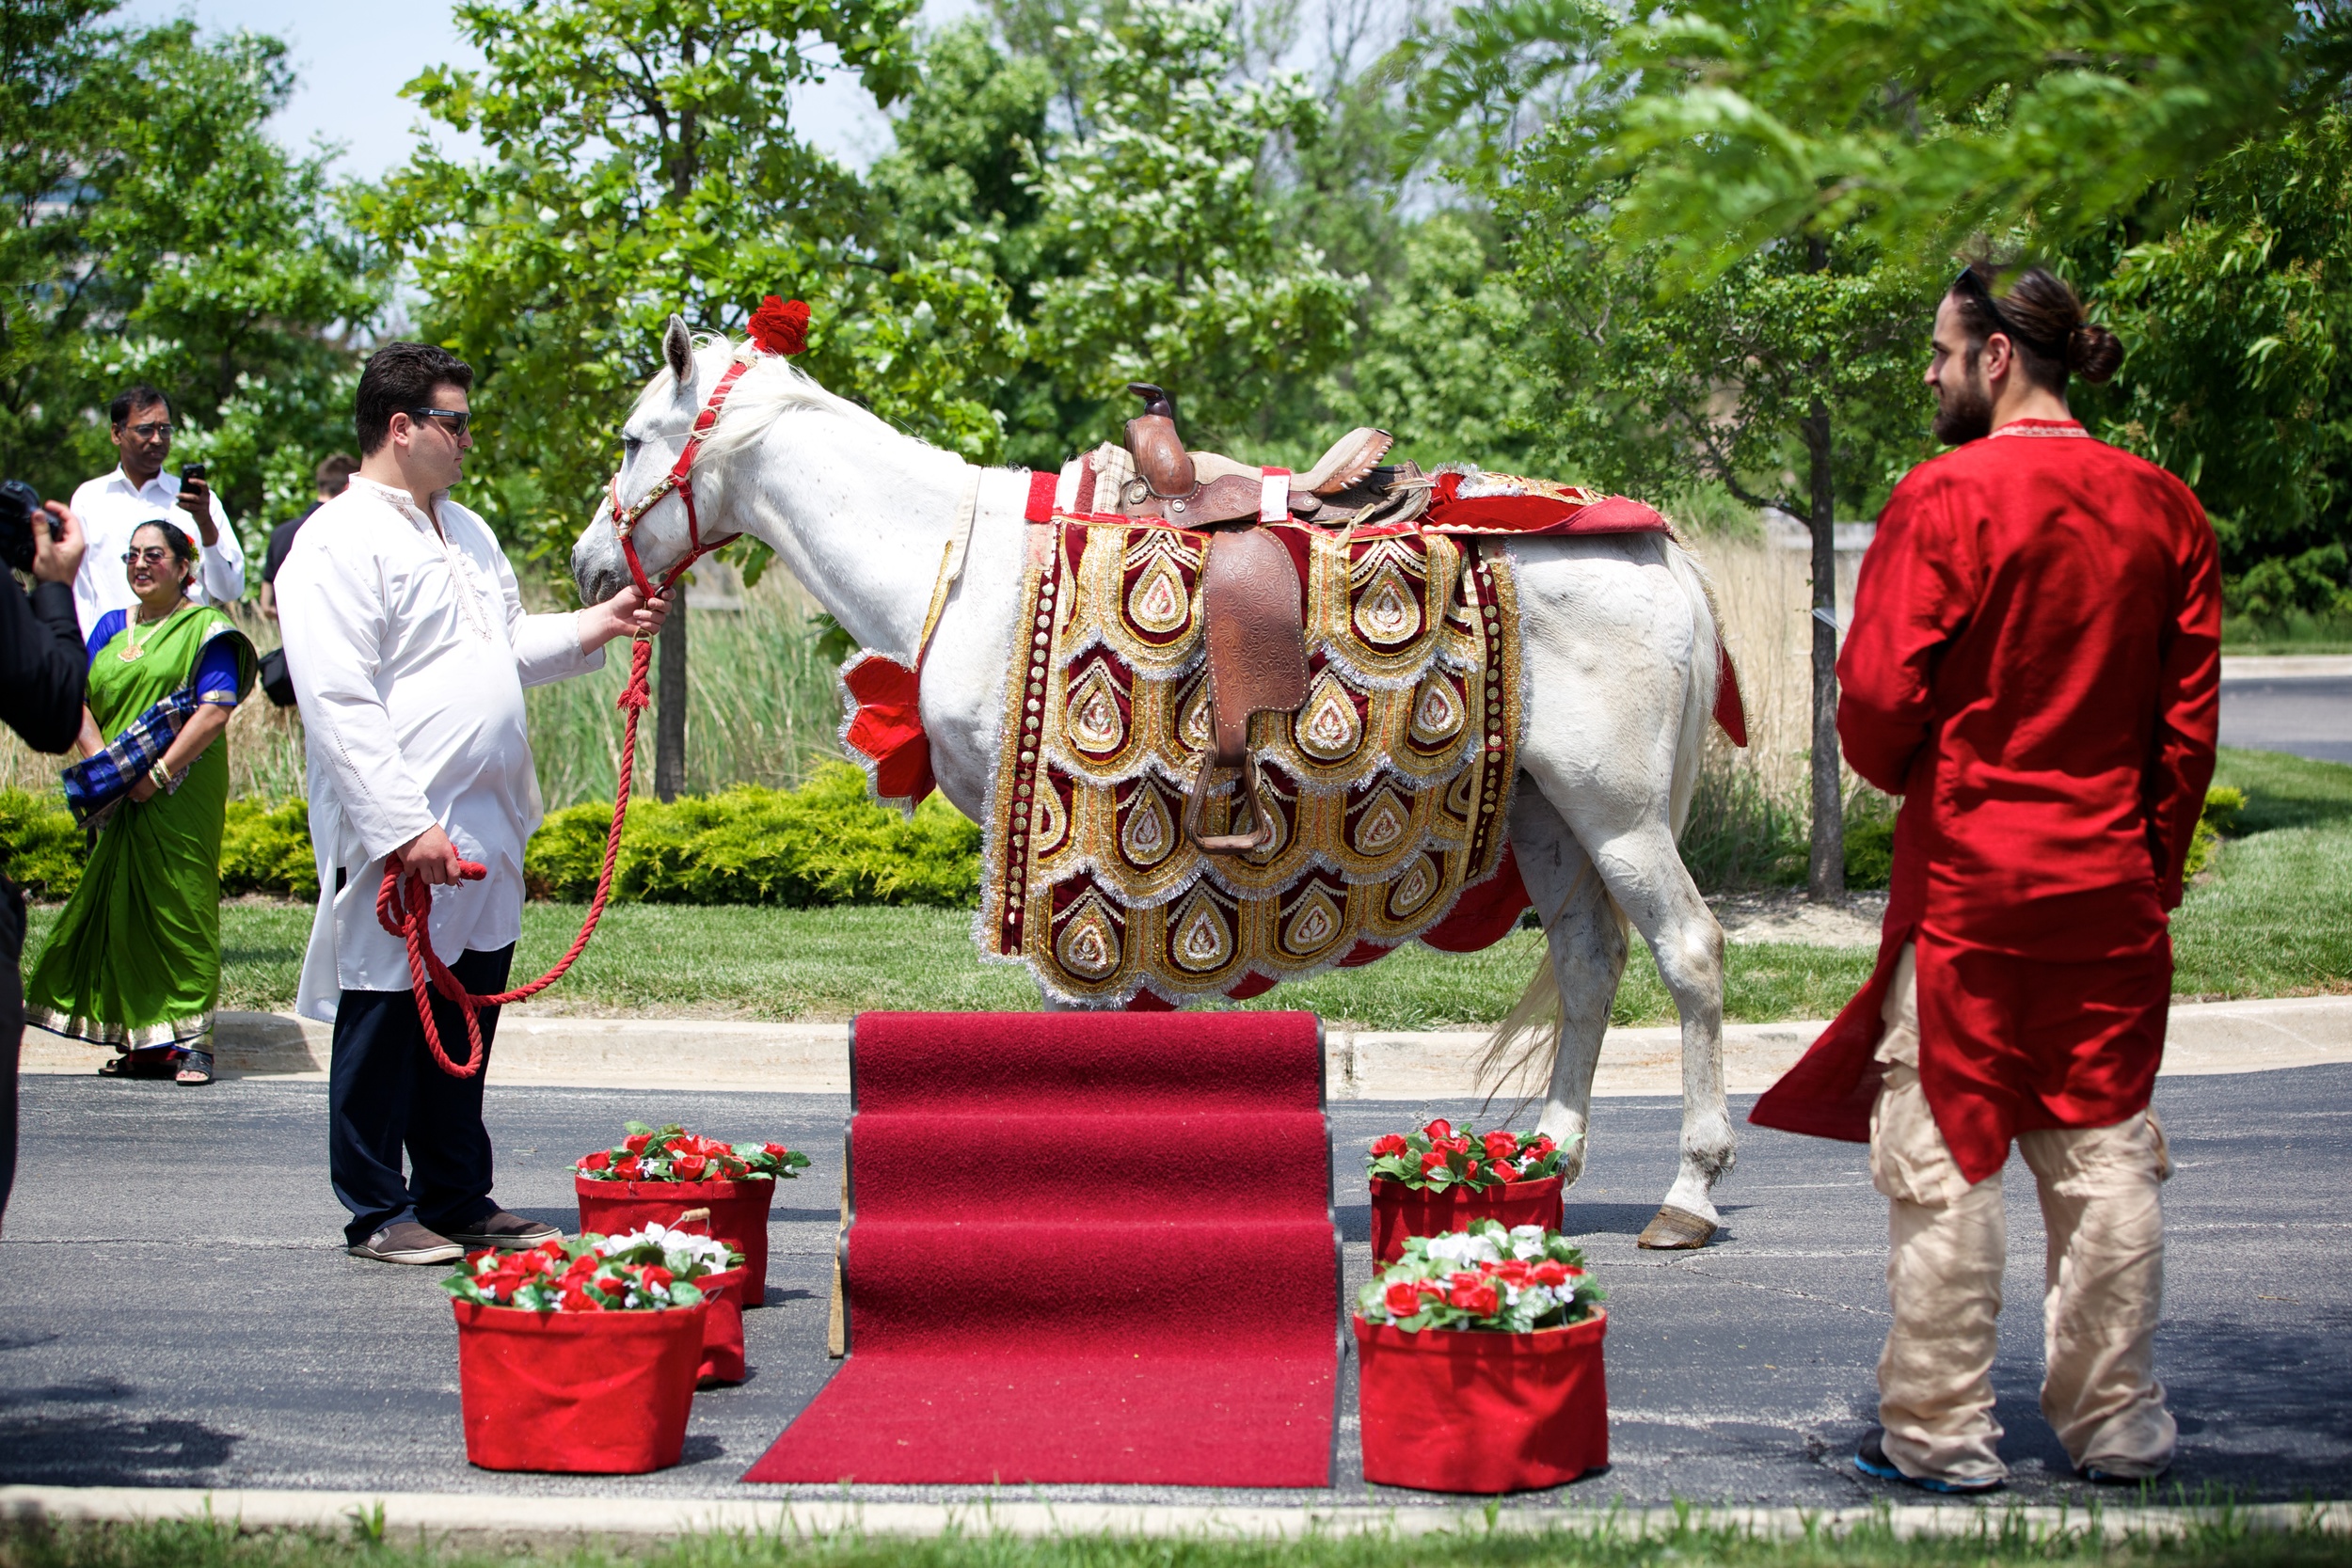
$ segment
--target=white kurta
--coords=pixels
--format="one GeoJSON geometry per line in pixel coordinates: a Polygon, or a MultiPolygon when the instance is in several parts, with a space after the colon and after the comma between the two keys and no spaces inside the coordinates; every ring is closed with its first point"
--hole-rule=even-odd
{"type": "Polygon", "coordinates": [[[204,546],[194,519],[176,504],[181,483],[176,475],[160,473],[144,487],[135,486],[119,466],[115,471],[80,484],[69,504],[83,525],[87,548],[74,584],[77,617],[86,639],[104,613],[136,604],[121,557],[137,527],[158,519],[171,524],[199,546],[198,570],[189,594],[195,602],[227,606],[239,600],[245,592],[245,556],[216,492],[209,506],[217,535],[215,544],[204,546]]]}
{"type": "Polygon", "coordinates": [[[487,526],[467,508],[437,496],[441,534],[405,493],[355,476],[344,494],[322,505],[303,526],[276,580],[281,629],[307,736],[310,820],[322,892],[298,988],[297,1009],[305,1017],[331,1021],[342,990],[408,990],[405,946],[379,927],[374,907],[386,856],[437,822],[463,857],[487,866],[487,879],[435,890],[430,927],[435,951],[453,963],[464,950],[494,950],[518,939],[525,844],[545,815],[526,731],[522,689],[601,668],[603,652],[582,653],[575,614],[525,615],[512,569],[487,526]]]}

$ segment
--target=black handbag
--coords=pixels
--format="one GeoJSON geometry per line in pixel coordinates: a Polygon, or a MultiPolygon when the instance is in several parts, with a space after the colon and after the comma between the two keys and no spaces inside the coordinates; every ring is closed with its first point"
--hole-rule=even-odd
{"type": "Polygon", "coordinates": [[[260,684],[273,704],[280,708],[295,706],[296,699],[283,648],[272,650],[261,656],[258,668],[260,684]]]}

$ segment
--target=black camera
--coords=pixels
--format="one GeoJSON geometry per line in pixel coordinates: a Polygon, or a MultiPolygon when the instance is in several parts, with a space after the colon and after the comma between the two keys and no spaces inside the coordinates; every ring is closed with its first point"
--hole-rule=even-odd
{"type": "Polygon", "coordinates": [[[63,537],[63,522],[45,511],[37,490],[20,480],[0,481],[0,562],[16,570],[30,572],[35,560],[36,542],[33,531],[37,521],[47,526],[53,543],[63,537]]]}

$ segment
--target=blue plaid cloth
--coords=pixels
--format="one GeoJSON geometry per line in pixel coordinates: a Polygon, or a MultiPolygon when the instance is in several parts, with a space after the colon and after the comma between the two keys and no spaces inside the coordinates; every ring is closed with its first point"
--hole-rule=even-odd
{"type": "Polygon", "coordinates": [[[102,826],[139,780],[148,776],[199,704],[193,685],[164,698],[125,727],[103,752],[62,770],[63,791],[78,826],[102,826]]]}

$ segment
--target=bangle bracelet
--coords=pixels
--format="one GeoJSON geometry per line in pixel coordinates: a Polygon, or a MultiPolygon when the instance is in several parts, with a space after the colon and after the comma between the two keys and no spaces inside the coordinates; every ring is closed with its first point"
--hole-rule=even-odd
{"type": "Polygon", "coordinates": [[[167,769],[165,764],[159,759],[151,769],[150,778],[159,791],[167,794],[175,793],[180,780],[167,769]]]}

